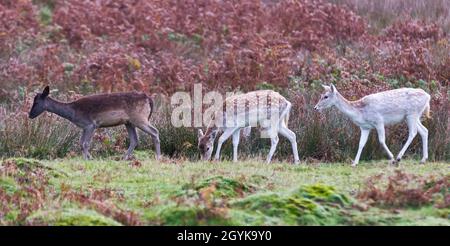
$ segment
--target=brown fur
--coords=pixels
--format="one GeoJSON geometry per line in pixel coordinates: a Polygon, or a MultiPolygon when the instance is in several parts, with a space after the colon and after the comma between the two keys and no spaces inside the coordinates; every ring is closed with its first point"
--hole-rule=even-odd
{"type": "Polygon", "coordinates": [[[360,100],[354,101],[349,102],[351,105],[359,109],[361,109],[365,107],[367,105],[366,102],[364,102],[361,98],[360,100]]]}
{"type": "Polygon", "coordinates": [[[123,124],[129,122],[137,124],[149,119],[153,110],[153,100],[144,93],[134,92],[126,92],[124,93],[98,94],[97,95],[87,96],[70,103],[70,104],[75,111],[75,117],[87,117],[94,121],[100,127],[108,127],[123,124]]]}
{"type": "Polygon", "coordinates": [[[432,117],[431,116],[431,112],[430,107],[428,104],[425,109],[425,114],[426,118],[431,119],[432,117]]]}

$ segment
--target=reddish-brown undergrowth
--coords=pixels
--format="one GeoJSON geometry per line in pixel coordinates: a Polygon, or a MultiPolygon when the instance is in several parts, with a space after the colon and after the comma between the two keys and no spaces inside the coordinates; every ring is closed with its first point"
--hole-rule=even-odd
{"type": "Polygon", "coordinates": [[[450,208],[450,176],[445,176],[440,178],[432,177],[424,177],[404,172],[400,170],[396,170],[394,174],[390,176],[388,176],[381,174],[370,177],[366,182],[364,187],[357,195],[359,199],[367,201],[371,204],[376,205],[392,207],[401,207],[410,206],[415,207],[432,204],[439,208],[450,208]]]}
{"type": "MultiPolygon", "coordinates": [[[[330,146],[330,141],[342,146],[353,146],[358,139],[351,137],[346,141],[337,141],[343,137],[355,136],[354,131],[336,132],[332,126],[322,134],[315,132],[315,124],[329,124],[308,109],[316,102],[321,83],[335,83],[343,95],[352,100],[374,92],[402,87],[418,87],[427,90],[432,96],[433,120],[427,123],[432,134],[430,142],[431,158],[448,160],[450,137],[449,119],[450,41],[448,34],[448,12],[432,6],[427,1],[417,0],[408,6],[394,1],[371,2],[346,0],[256,1],[251,0],[233,1],[192,0],[182,1],[107,0],[91,1],[66,0],[12,1],[0,1],[0,80],[0,136],[9,139],[6,147],[0,145],[8,155],[27,155],[41,157],[41,153],[49,153],[48,149],[21,150],[18,146],[27,146],[26,141],[15,141],[34,135],[26,116],[33,94],[47,83],[59,90],[59,98],[72,99],[90,93],[137,90],[152,94],[159,93],[168,96],[177,91],[190,91],[195,83],[202,83],[205,90],[233,91],[238,90],[247,91],[262,88],[272,88],[282,92],[298,103],[293,106],[302,114],[291,114],[294,122],[303,122],[297,127],[318,139],[305,139],[302,148],[315,145],[330,146]],[[32,132],[24,137],[13,137],[24,132],[32,132]],[[328,142],[326,136],[336,136],[328,142]]],[[[104,132],[95,138],[112,153],[123,149],[124,131],[111,141],[111,133],[104,132]]],[[[332,160],[344,160],[342,153],[332,153],[323,149],[320,153],[307,152],[311,157],[332,160]]],[[[63,156],[70,151],[66,146],[74,142],[74,135],[70,134],[55,142],[64,147],[51,155],[63,156]]],[[[403,129],[395,129],[395,146],[401,144],[406,134],[403,129]]],[[[59,123],[48,133],[68,128],[65,124],[59,123]]],[[[445,7],[445,0],[440,0],[435,3],[445,7]]]]}

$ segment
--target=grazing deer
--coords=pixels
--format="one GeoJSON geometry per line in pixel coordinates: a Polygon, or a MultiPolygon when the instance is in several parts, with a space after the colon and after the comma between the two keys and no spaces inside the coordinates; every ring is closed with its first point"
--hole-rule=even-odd
{"type": "Polygon", "coordinates": [[[218,132],[224,132],[219,138],[217,149],[215,155],[215,160],[219,160],[222,144],[232,135],[233,153],[233,162],[237,162],[237,154],[240,137],[240,132],[242,128],[247,131],[252,127],[259,125],[267,134],[271,141],[271,147],[267,159],[267,163],[270,163],[279,140],[278,135],[279,133],[288,138],[291,144],[295,164],[299,163],[298,151],[297,149],[296,134],[287,128],[289,114],[291,107],[291,103],[278,93],[270,90],[262,90],[239,95],[235,95],[227,98],[222,106],[222,110],[216,110],[211,120],[205,133],[200,129],[198,132],[198,146],[202,160],[210,160],[213,150],[214,142],[218,132]],[[227,105],[232,110],[227,109],[227,105]]]}
{"type": "Polygon", "coordinates": [[[91,158],[89,147],[95,129],[100,128],[116,126],[124,124],[126,126],[130,139],[130,144],[124,158],[129,159],[138,142],[138,136],[136,131],[136,127],[150,135],[156,148],[156,158],[160,159],[160,143],[158,130],[148,122],[153,110],[153,101],[150,97],[143,93],[134,92],[101,94],[83,97],[75,101],[68,103],[59,102],[49,97],[49,88],[47,85],[42,93],[38,93],[34,99],[33,105],[29,114],[29,118],[34,119],[45,111],[54,113],[70,121],[79,127],[83,129],[83,131],[80,142],[85,160],[91,158]]]}
{"type": "Polygon", "coordinates": [[[360,127],[361,133],[358,151],[352,166],[356,166],[359,161],[361,153],[367,141],[371,129],[375,128],[377,132],[379,141],[389,157],[391,164],[398,163],[418,132],[421,135],[423,147],[423,157],[420,163],[424,164],[428,157],[428,130],[422,124],[420,118],[424,112],[429,119],[430,107],[430,95],[421,89],[406,88],[396,89],[368,95],[357,101],[348,101],[339,93],[333,84],[330,86],[323,86],[325,91],[321,96],[320,100],[314,108],[320,110],[334,106],[346,115],[356,124],[360,127]],[[405,118],[409,129],[409,137],[395,160],[393,155],[385,143],[385,125],[395,124],[404,120],[405,118]]]}

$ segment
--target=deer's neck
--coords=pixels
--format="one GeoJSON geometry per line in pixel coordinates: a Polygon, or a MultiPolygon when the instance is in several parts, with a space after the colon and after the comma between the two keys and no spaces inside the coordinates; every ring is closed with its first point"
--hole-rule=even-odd
{"type": "Polygon", "coordinates": [[[355,107],[346,99],[339,93],[337,93],[337,95],[338,99],[336,104],[335,105],[338,109],[352,120],[358,122],[361,117],[361,112],[355,107]]]}
{"type": "Polygon", "coordinates": [[[210,135],[214,136],[214,140],[216,138],[217,134],[219,131],[219,129],[215,124],[211,123],[210,124],[207,129],[205,133],[205,136],[212,136],[210,135]]]}
{"type": "Polygon", "coordinates": [[[47,98],[46,110],[49,112],[54,113],[70,121],[73,121],[74,115],[74,110],[71,106],[71,104],[67,103],[60,102],[51,98],[47,98]]]}

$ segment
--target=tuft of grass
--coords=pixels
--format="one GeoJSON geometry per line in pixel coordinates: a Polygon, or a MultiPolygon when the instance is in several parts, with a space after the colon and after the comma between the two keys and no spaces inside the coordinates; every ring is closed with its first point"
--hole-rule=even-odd
{"type": "Polygon", "coordinates": [[[27,218],[26,224],[31,225],[61,226],[120,226],[121,224],[114,220],[100,214],[95,211],[83,209],[65,209],[61,210],[49,210],[39,211],[33,214],[27,218]]]}
{"type": "Polygon", "coordinates": [[[259,216],[269,217],[268,221],[261,220],[263,225],[269,221],[278,220],[283,224],[296,225],[332,225],[342,223],[343,219],[343,212],[335,206],[347,206],[351,205],[350,200],[347,196],[336,192],[334,187],[315,184],[313,185],[303,186],[296,190],[287,194],[279,193],[273,193],[253,195],[233,203],[232,207],[244,210],[249,213],[259,216]]]}
{"type": "Polygon", "coordinates": [[[235,224],[229,218],[222,214],[216,213],[206,208],[202,207],[191,206],[181,205],[172,205],[165,207],[158,213],[157,213],[155,219],[159,222],[157,223],[162,225],[177,226],[183,226],[187,225],[192,226],[219,225],[231,225],[235,224]]]}
{"type": "Polygon", "coordinates": [[[49,6],[45,5],[43,6],[41,6],[39,10],[39,18],[40,22],[44,25],[48,25],[51,24],[52,20],[52,16],[53,16],[52,10],[49,6]]]}
{"type": "Polygon", "coordinates": [[[191,188],[197,191],[201,191],[210,188],[214,189],[213,190],[212,194],[216,197],[229,198],[237,197],[238,196],[242,196],[244,192],[250,192],[253,188],[245,183],[234,179],[221,176],[215,176],[203,180],[194,185],[190,183],[185,185],[182,189],[187,189],[191,188]]]}
{"type": "Polygon", "coordinates": [[[352,202],[349,197],[344,194],[338,193],[335,188],[336,187],[320,184],[314,184],[312,185],[304,186],[299,189],[295,192],[299,197],[304,197],[315,201],[333,203],[339,204],[343,206],[350,205],[352,202]]]}
{"type": "Polygon", "coordinates": [[[0,177],[0,189],[4,191],[8,194],[12,194],[18,191],[19,186],[18,185],[15,181],[14,178],[10,177],[0,177]]]}
{"type": "Polygon", "coordinates": [[[23,156],[41,159],[59,157],[64,157],[78,145],[79,131],[76,127],[65,121],[60,119],[53,115],[43,115],[33,121],[29,120],[26,112],[14,113],[10,113],[4,120],[4,129],[0,133],[0,148],[1,156],[23,156]]]}

